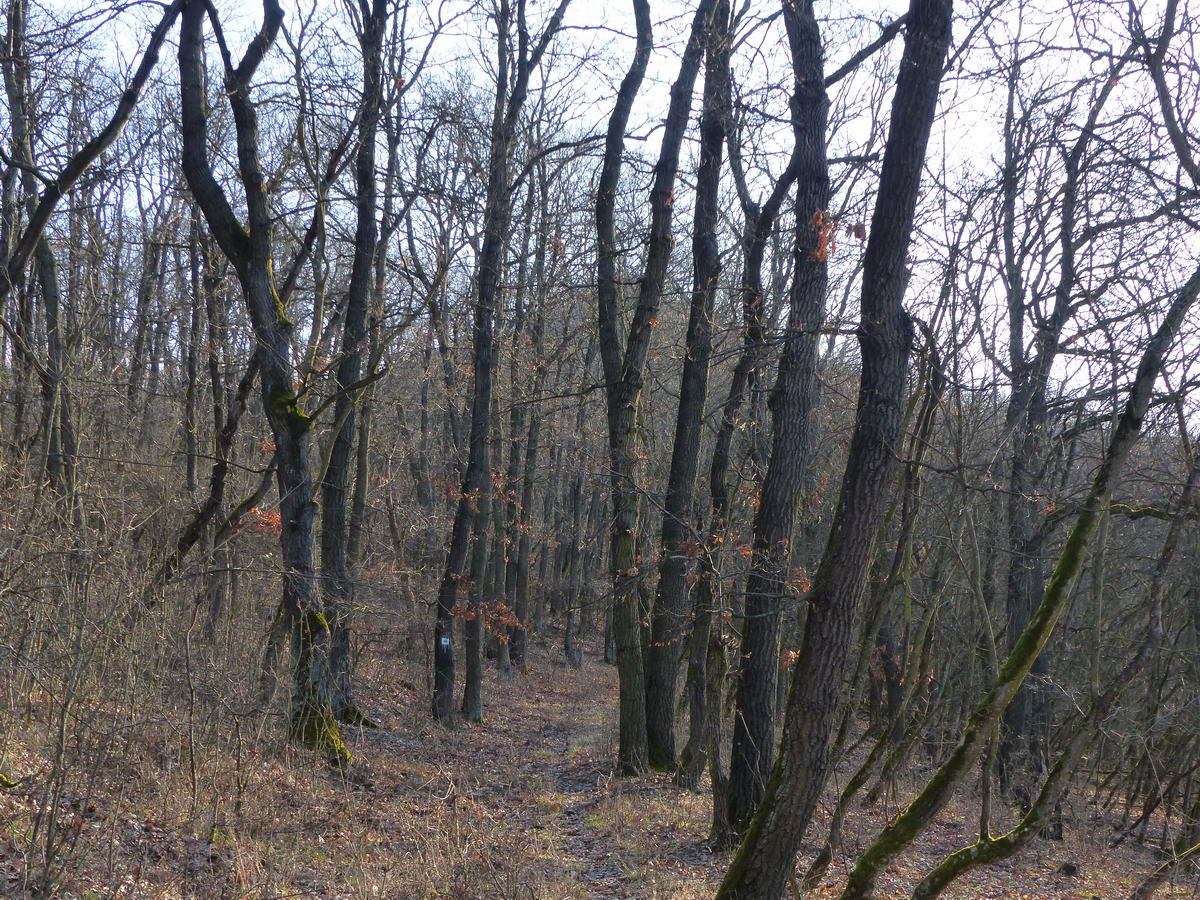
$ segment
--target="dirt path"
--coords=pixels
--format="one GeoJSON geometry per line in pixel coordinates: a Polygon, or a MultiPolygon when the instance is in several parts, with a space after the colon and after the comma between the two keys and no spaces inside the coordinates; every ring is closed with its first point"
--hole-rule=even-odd
{"type": "MultiPolygon", "coordinates": [[[[488,682],[488,718],[484,725],[431,735],[447,767],[471,782],[478,821],[498,822],[488,858],[494,870],[513,872],[521,887],[444,896],[520,897],[532,900],[659,898],[698,899],[712,897],[728,860],[707,848],[710,798],[674,787],[664,775],[617,780],[611,771],[615,754],[615,671],[590,654],[582,671],[563,667],[550,647],[531,654],[529,674],[511,683],[488,682]],[[482,760],[489,774],[476,775],[482,760]]],[[[1031,900],[1113,900],[1126,897],[1141,872],[1153,864],[1144,852],[1110,853],[1087,845],[1085,829],[1079,828],[1072,842],[1041,844],[1001,866],[970,875],[945,894],[946,898],[1027,898],[1031,900]],[[1079,867],[1075,878],[1059,874],[1064,861],[1079,867]]],[[[879,897],[909,897],[913,883],[936,861],[969,840],[974,811],[967,802],[963,809],[951,809],[918,847],[886,872],[879,897]]],[[[894,807],[853,810],[847,824],[847,853],[861,851],[894,807]]],[[[832,865],[828,881],[812,897],[834,897],[840,892],[849,860],[841,857],[832,865]]],[[[1197,896],[1193,885],[1182,883],[1162,897],[1197,896]]]]}
{"type": "MultiPolygon", "coordinates": [[[[233,747],[199,748],[194,772],[180,764],[158,781],[137,776],[151,763],[127,759],[129,775],[87,798],[86,813],[69,818],[72,838],[60,898],[255,900],[296,897],[338,900],[585,900],[710,900],[728,861],[707,849],[710,798],[674,787],[665,775],[615,779],[616,672],[591,654],[581,671],[565,667],[554,642],[532,643],[528,673],[503,682],[490,668],[485,680],[486,720],[449,730],[431,721],[423,666],[377,658],[364,667],[359,695],[383,729],[347,733],[355,761],[349,773],[333,772],[268,728],[233,747]]],[[[1126,897],[1140,875],[1155,864],[1147,852],[1128,846],[1110,852],[1088,844],[1088,829],[1077,824],[1068,843],[1038,845],[1014,860],[964,879],[946,898],[1026,898],[1030,900],[1115,900],[1126,897]],[[1073,879],[1056,874],[1066,860],[1081,870],[1073,879]]],[[[923,871],[970,838],[975,813],[968,800],[945,816],[914,851],[888,870],[879,897],[907,897],[923,871]]],[[[852,811],[846,826],[846,853],[859,852],[894,807],[852,811]]],[[[39,797],[11,791],[0,796],[11,835],[21,835],[39,797]]],[[[0,866],[9,866],[8,885],[25,884],[33,854],[0,840],[0,866]]],[[[816,897],[836,897],[849,860],[839,857],[816,897]]],[[[159,745],[139,746],[139,752],[187,760],[169,732],[159,745]]],[[[1182,881],[1161,897],[1198,896],[1194,883],[1182,881]]]]}

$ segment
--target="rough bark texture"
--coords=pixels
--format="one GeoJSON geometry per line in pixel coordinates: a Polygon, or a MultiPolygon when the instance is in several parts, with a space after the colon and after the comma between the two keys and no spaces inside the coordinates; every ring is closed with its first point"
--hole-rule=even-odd
{"type": "Polygon", "coordinates": [[[674,188],[682,142],[686,130],[695,82],[703,55],[705,26],[713,5],[711,0],[701,0],[697,7],[678,76],[671,89],[670,102],[650,196],[651,220],[646,262],[635,310],[623,346],[617,332],[615,236],[612,216],[625,124],[651,48],[648,4],[635,3],[639,37],[634,64],[623,83],[622,92],[610,123],[605,163],[612,180],[602,184],[607,221],[602,221],[599,194],[597,216],[604,260],[600,280],[607,283],[600,299],[600,345],[606,384],[613,509],[610,563],[614,578],[613,625],[620,685],[620,717],[619,764],[623,772],[639,772],[649,765],[642,644],[641,573],[637,563],[639,490],[636,433],[644,373],[652,336],[652,320],[657,315],[671,250],[674,188]],[[610,167],[609,150],[617,157],[610,167]]]}
{"type": "MultiPolygon", "coordinates": [[[[827,777],[830,745],[835,730],[858,600],[864,585],[872,547],[881,524],[886,485],[899,444],[904,381],[913,327],[902,305],[908,278],[906,260],[926,147],[934,115],[951,24],[951,0],[914,0],[910,7],[908,26],[865,259],[859,337],[863,363],[855,424],[841,490],[827,546],[814,577],[801,653],[793,667],[780,754],[762,803],[718,893],[718,897],[766,900],[782,897],[793,871],[795,857],[827,777]]],[[[790,32],[816,28],[785,7],[790,32]]]]}
{"type": "MultiPolygon", "coordinates": [[[[714,730],[709,725],[717,710],[707,702],[708,694],[721,695],[726,676],[723,661],[719,672],[711,669],[710,660],[724,660],[723,637],[713,626],[713,617],[720,603],[717,585],[730,508],[730,485],[731,449],[747,396],[755,387],[766,350],[766,337],[763,319],[764,293],[762,270],[765,252],[778,216],[802,167],[806,147],[796,143],[788,163],[765,202],[760,204],[750,195],[740,155],[739,137],[729,121],[726,128],[730,167],[745,220],[742,242],[743,265],[739,287],[743,323],[742,346],[724,402],[709,469],[710,501],[706,543],[700,560],[689,649],[688,694],[690,718],[688,742],[681,756],[676,782],[694,787],[704,766],[704,756],[714,730]]],[[[714,813],[714,840],[721,845],[728,839],[725,786],[727,779],[720,771],[719,760],[712,760],[709,767],[720,776],[713,779],[714,801],[723,807],[714,813]]]]}
{"type": "Polygon", "coordinates": [[[676,764],[675,726],[678,668],[689,608],[688,574],[700,548],[693,529],[693,507],[712,344],[712,313],[721,267],[716,228],[720,214],[718,193],[727,119],[729,67],[729,5],[727,0],[718,0],[709,23],[695,203],[692,249],[693,285],[672,454],[662,520],[659,582],[651,619],[651,641],[645,662],[648,757],[650,766],[670,771],[676,764]]]}
{"type": "Polygon", "coordinates": [[[713,0],[701,0],[695,13],[679,74],[672,87],[661,150],[655,169],[650,199],[651,221],[645,269],[627,336],[622,342],[619,324],[615,205],[628,119],[643,78],[652,47],[649,4],[643,0],[633,0],[638,37],[634,58],[621,84],[607,130],[604,157],[596,196],[598,328],[606,391],[613,515],[610,532],[613,589],[612,629],[618,669],[620,709],[618,763],[623,774],[644,771],[648,765],[644,675],[639,600],[640,573],[637,562],[639,489],[636,438],[639,405],[653,328],[670,255],[674,189],[680,151],[687,124],[695,81],[703,55],[703,36],[713,0]]]}
{"type": "Polygon", "coordinates": [[[808,476],[813,438],[813,416],[817,399],[818,332],[825,314],[828,238],[829,175],[826,154],[826,126],[828,111],[820,31],[812,4],[783,4],[793,65],[794,87],[791,103],[797,177],[794,271],[784,346],[770,402],[773,428],[771,454],[754,523],[753,555],[747,580],[734,719],[727,817],[735,832],[744,832],[763,796],[774,754],[780,613],[787,591],[794,517],[798,495],[808,476]]]}
{"type": "Polygon", "coordinates": [[[207,10],[201,0],[188,0],[183,9],[179,53],[183,170],[187,183],[221,250],[234,266],[258,346],[263,407],[275,441],[281,520],[280,546],[284,573],[281,608],[293,645],[293,681],[289,735],[342,766],[350,761],[331,707],[332,685],[328,661],[330,634],[314,579],[313,550],[316,507],[309,468],[310,418],[300,407],[293,386],[291,354],[292,322],[287,318],[273,279],[273,219],[260,162],[257,114],[249,93],[254,73],[277,35],[283,20],[282,10],[274,0],[265,0],[263,24],[238,65],[225,55],[225,91],[234,114],[238,172],[246,193],[247,226],[241,225],[210,167],[208,152],[203,21],[207,10]]]}

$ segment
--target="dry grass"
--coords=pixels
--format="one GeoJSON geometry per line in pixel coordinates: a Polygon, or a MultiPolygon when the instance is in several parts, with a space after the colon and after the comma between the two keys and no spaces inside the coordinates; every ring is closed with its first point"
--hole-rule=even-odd
{"type": "MultiPolygon", "coordinates": [[[[96,546],[61,554],[51,539],[23,551],[43,563],[23,589],[0,594],[8,659],[0,685],[0,771],[18,783],[0,794],[0,894],[65,898],[529,898],[711,898],[727,860],[708,849],[709,797],[674,788],[664,776],[613,779],[616,672],[589,653],[580,672],[560,664],[557,639],[532,641],[528,672],[504,683],[488,670],[486,722],[449,731],[432,723],[422,639],[410,633],[411,607],[384,595],[362,613],[371,641],[360,662],[360,697],[383,728],[346,734],[356,762],[347,773],[334,772],[284,743],[279,699],[265,711],[256,703],[257,665],[271,609],[270,543],[245,542],[237,561],[245,581],[211,634],[194,586],[176,589],[157,611],[129,629],[121,589],[106,572],[131,570],[128,563],[74,577],[81,553],[100,553],[96,546]],[[53,604],[32,588],[57,585],[53,604]]],[[[965,879],[947,897],[1118,898],[1155,862],[1133,846],[1104,852],[1077,826],[1066,844],[1039,843],[1013,861],[965,879]],[[1055,874],[1067,860],[1081,869],[1074,879],[1055,874]]],[[[942,818],[921,845],[890,871],[879,896],[907,896],[920,872],[971,837],[974,812],[965,804],[942,818]]],[[[896,809],[894,802],[851,812],[844,851],[817,896],[835,895],[851,857],[896,809]]],[[[1195,883],[1179,883],[1161,896],[1196,896],[1195,883]]],[[[901,794],[924,774],[914,766],[901,794]]]]}

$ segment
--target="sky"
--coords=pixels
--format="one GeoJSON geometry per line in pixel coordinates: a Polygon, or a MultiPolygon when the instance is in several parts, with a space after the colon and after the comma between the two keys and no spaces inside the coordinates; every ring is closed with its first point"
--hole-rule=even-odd
{"type": "MultiPolygon", "coordinates": [[[[927,194],[936,178],[954,189],[995,176],[1002,96],[994,82],[976,77],[997,59],[987,49],[988,40],[998,44],[1016,37],[1069,47],[1082,39],[1094,46],[1119,45],[1124,24],[1117,10],[1067,17],[1056,2],[1009,0],[982,31],[971,28],[985,0],[957,0],[956,49],[969,37],[972,51],[957,58],[945,80],[939,119],[928,154],[927,194]]],[[[544,71],[552,93],[571,105],[571,136],[603,132],[616,87],[628,64],[634,47],[630,4],[572,0],[562,36],[544,71]]],[[[744,31],[734,57],[734,74],[747,101],[760,111],[752,137],[761,154],[749,158],[776,172],[791,140],[786,122],[789,69],[779,20],[744,31]]],[[[630,148],[652,158],[657,153],[658,133],[693,5],[675,0],[652,0],[656,48],[632,118],[630,148]]],[[[835,111],[846,110],[848,122],[831,129],[830,155],[836,157],[869,145],[878,148],[899,41],[834,90],[835,111]]],[[[426,79],[445,78],[451,70],[468,71],[484,92],[493,52],[487,19],[459,0],[413,5],[416,18],[441,14],[454,20],[435,48],[426,79]]],[[[829,56],[827,71],[876,34],[878,25],[902,13],[905,3],[866,1],[849,6],[820,5],[829,56]]],[[[49,1],[53,11],[88,10],[98,24],[91,40],[103,58],[135,60],[158,7],[137,5],[106,22],[102,9],[83,0],[49,1]]],[[[1095,58],[1085,69],[1078,54],[1059,53],[1044,55],[1024,70],[1026,93],[1034,96],[1037,86],[1070,77],[1084,79],[1086,93],[1106,77],[1107,61],[1095,58]]],[[[918,305],[938,283],[941,260],[933,250],[953,224],[953,196],[942,219],[934,209],[922,222],[928,244],[915,250],[912,302],[918,305]]],[[[229,34],[247,36],[259,20],[258,9],[235,0],[217,0],[229,34]]],[[[341,21],[339,4],[333,0],[286,1],[287,26],[294,34],[304,14],[341,21]]],[[[1113,106],[1136,105],[1145,86],[1134,79],[1120,85],[1113,106]]],[[[286,48],[282,41],[262,77],[286,73],[286,48]]],[[[775,3],[750,3],[748,22],[773,16],[775,3]]],[[[847,241],[834,273],[852,270],[854,246],[847,241]]],[[[1079,118],[1068,114],[1062,121],[1063,142],[1070,140],[1079,118]]],[[[686,150],[680,208],[686,210],[689,158],[686,150]]],[[[542,0],[529,8],[535,16],[548,16],[552,4],[542,0]]],[[[333,25],[331,33],[351,38],[345,25],[333,25]]],[[[1090,363],[1081,358],[1063,363],[1081,370],[1090,363]]],[[[677,216],[678,231],[687,230],[686,211],[677,216]]],[[[1075,377],[1066,367],[1058,374],[1066,381],[1075,377]]],[[[170,71],[170,54],[164,54],[164,71],[170,71]]],[[[769,178],[756,181],[764,190],[769,178]]]]}

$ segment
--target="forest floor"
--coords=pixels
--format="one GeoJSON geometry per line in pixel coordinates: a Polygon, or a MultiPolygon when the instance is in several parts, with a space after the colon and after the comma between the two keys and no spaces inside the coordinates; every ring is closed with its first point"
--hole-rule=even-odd
{"type": "MultiPolygon", "coordinates": [[[[711,798],[674,787],[665,775],[616,780],[611,770],[615,752],[616,671],[589,654],[581,671],[562,666],[556,646],[534,641],[527,674],[502,683],[488,671],[486,722],[447,730],[429,721],[426,686],[404,671],[378,661],[363,672],[361,696],[383,728],[348,732],[355,763],[345,775],[328,770],[303,753],[238,750],[223,769],[214,762],[198,766],[172,742],[153,750],[163,775],[155,779],[138,778],[152,760],[127,760],[84,795],[62,790],[55,853],[44,854],[46,830],[30,833],[37,808],[47,800],[36,773],[46,762],[33,751],[9,756],[18,787],[0,793],[0,895],[28,895],[51,858],[54,880],[48,896],[68,898],[494,898],[540,900],[571,898],[710,898],[729,859],[707,847],[711,798]]],[[[1149,852],[1126,845],[1112,852],[1088,841],[1088,827],[1074,827],[1065,842],[1039,842],[1011,861],[966,877],[945,895],[960,898],[1124,898],[1155,862],[1149,852]],[[1073,878],[1059,874],[1065,862],[1079,869],[1073,878]]],[[[914,851],[888,870],[879,897],[905,897],[930,864],[971,839],[974,810],[965,806],[942,817],[914,851]]],[[[846,847],[815,897],[837,896],[849,860],[898,807],[883,802],[871,810],[854,809],[846,826],[846,847]]],[[[1198,896],[1198,882],[1181,880],[1158,896],[1198,896]]],[[[800,860],[818,849],[809,843],[800,860]]]]}

